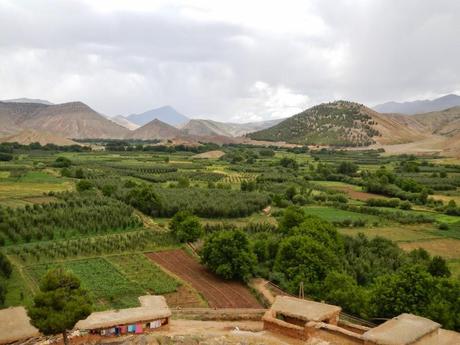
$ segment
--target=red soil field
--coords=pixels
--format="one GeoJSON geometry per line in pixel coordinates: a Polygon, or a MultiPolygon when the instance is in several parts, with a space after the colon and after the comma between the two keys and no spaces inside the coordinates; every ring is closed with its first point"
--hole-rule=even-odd
{"type": "Polygon", "coordinates": [[[208,302],[211,308],[260,308],[262,307],[246,286],[239,282],[227,281],[220,278],[215,275],[181,249],[172,250],[150,253],[146,254],[148,258],[193,286],[208,302]]]}

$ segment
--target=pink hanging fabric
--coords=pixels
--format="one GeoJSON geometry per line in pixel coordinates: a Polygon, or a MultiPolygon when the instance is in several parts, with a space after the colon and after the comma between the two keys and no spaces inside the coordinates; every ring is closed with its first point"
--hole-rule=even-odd
{"type": "Polygon", "coordinates": [[[143,329],[142,324],[136,324],[135,334],[136,332],[136,334],[140,334],[143,333],[143,329]]]}

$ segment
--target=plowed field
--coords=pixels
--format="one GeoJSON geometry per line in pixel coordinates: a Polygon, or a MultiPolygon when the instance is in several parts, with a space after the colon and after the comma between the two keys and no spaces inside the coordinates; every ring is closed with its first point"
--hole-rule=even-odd
{"type": "Polygon", "coordinates": [[[219,308],[260,308],[261,306],[246,286],[239,282],[227,281],[218,277],[209,271],[202,265],[181,249],[151,253],[147,254],[150,259],[183,280],[191,284],[208,302],[210,307],[219,308]]]}

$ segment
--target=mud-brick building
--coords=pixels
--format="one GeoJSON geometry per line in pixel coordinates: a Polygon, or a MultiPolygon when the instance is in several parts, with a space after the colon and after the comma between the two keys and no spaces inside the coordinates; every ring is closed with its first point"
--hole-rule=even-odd
{"type": "Polygon", "coordinates": [[[171,312],[163,296],[152,296],[148,295],[139,297],[141,306],[139,307],[116,310],[112,310],[100,312],[95,312],[91,314],[84,320],[79,321],[74,327],[84,334],[87,333],[97,334],[105,336],[113,336],[122,335],[130,333],[138,334],[151,331],[160,328],[164,329],[169,325],[171,312]]]}
{"type": "Polygon", "coordinates": [[[309,331],[306,327],[307,323],[312,322],[318,322],[331,325],[337,325],[341,308],[337,306],[311,301],[296,298],[288,296],[277,296],[273,304],[263,317],[264,329],[276,332],[282,334],[295,337],[299,339],[308,339],[308,335],[309,331]]]}
{"type": "Polygon", "coordinates": [[[440,337],[440,331],[441,325],[429,319],[410,314],[402,314],[370,330],[363,334],[364,344],[367,345],[409,345],[420,345],[439,344],[438,340],[440,337]]]}
{"type": "Polygon", "coordinates": [[[325,343],[345,345],[460,345],[460,333],[441,329],[441,325],[426,318],[410,314],[402,314],[374,328],[366,327],[339,320],[341,308],[337,306],[285,296],[277,296],[272,306],[263,316],[264,329],[273,332],[293,337],[300,340],[319,339],[325,343]]]}

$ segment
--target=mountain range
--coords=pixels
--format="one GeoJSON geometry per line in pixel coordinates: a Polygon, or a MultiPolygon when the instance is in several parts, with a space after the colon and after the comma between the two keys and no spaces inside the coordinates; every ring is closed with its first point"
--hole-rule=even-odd
{"type": "Polygon", "coordinates": [[[163,140],[174,139],[174,142],[189,143],[209,142],[224,143],[238,143],[284,142],[303,145],[325,145],[349,147],[383,147],[390,152],[440,152],[452,155],[460,155],[460,106],[437,111],[413,115],[380,113],[361,104],[347,101],[336,101],[315,106],[286,119],[238,124],[199,119],[192,119],[181,125],[174,126],[156,118],[139,127],[122,116],[108,118],[98,113],[82,102],[73,102],[61,104],[52,104],[13,102],[0,102],[0,137],[4,137],[2,141],[18,140],[18,142],[29,142],[36,139],[41,142],[62,142],[66,139],[92,139],[97,138],[163,140]]]}
{"type": "Polygon", "coordinates": [[[460,96],[453,94],[448,95],[431,100],[419,100],[408,102],[389,102],[377,105],[373,109],[376,111],[383,113],[397,113],[413,115],[414,114],[431,112],[438,111],[446,109],[457,106],[460,106],[460,96]]]}

